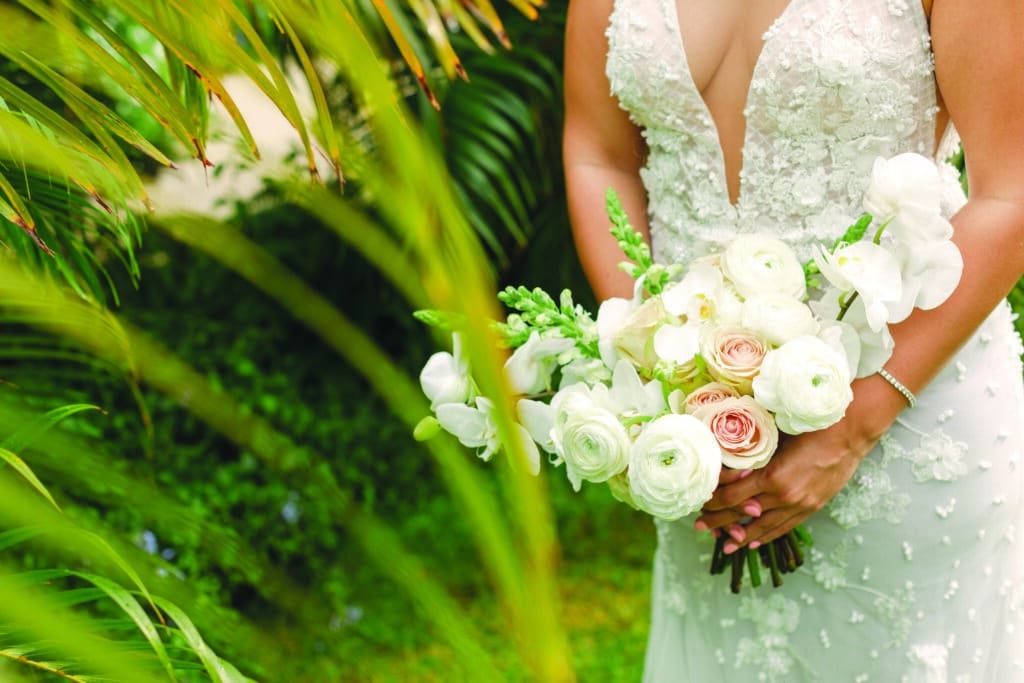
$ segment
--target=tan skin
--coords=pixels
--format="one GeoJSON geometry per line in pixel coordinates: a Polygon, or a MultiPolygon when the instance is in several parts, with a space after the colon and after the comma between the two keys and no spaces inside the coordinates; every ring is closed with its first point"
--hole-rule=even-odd
{"type": "MultiPolygon", "coordinates": [[[[948,301],[934,311],[917,311],[892,330],[897,346],[886,368],[915,393],[922,391],[1024,273],[1024,83],[1019,70],[1024,61],[1024,4],[1017,0],[922,0],[929,19],[936,66],[937,95],[942,105],[937,132],[951,119],[961,136],[969,164],[970,201],[952,220],[965,265],[960,285],[948,301]]],[[[621,256],[606,229],[602,195],[609,185],[618,192],[634,225],[647,235],[646,200],[638,172],[645,158],[641,134],[611,96],[603,68],[608,45],[604,36],[613,0],[570,0],[566,36],[566,113],[564,155],[571,220],[581,261],[598,298],[631,295],[631,281],[615,268],[621,256]]],[[[878,375],[853,382],[854,398],[843,420],[828,429],[788,438],[766,468],[751,472],[724,471],[719,487],[696,524],[698,529],[725,530],[733,538],[725,547],[731,553],[743,545],[757,546],[783,535],[825,505],[847,483],[860,462],[906,406],[903,397],[878,375]],[[742,517],[756,518],[744,527],[738,523],[742,517]]],[[[719,130],[730,198],[735,202],[745,122],[741,112],[764,32],[784,9],[788,0],[676,0],[691,71],[719,130]]]]}

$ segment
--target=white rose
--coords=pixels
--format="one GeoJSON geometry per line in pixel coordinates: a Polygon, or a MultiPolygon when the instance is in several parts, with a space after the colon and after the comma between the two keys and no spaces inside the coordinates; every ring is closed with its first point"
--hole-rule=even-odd
{"type": "Polygon", "coordinates": [[[514,393],[527,395],[534,394],[549,388],[552,372],[557,364],[556,359],[557,355],[574,347],[572,339],[560,338],[541,339],[535,330],[525,343],[516,349],[508,359],[504,367],[514,393]]]}
{"type": "Polygon", "coordinates": [[[665,309],[659,297],[652,297],[630,312],[621,323],[612,338],[615,351],[633,363],[636,367],[651,370],[657,362],[658,357],[655,351],[653,339],[656,332],[667,323],[676,321],[665,309]]]}
{"type": "Polygon", "coordinates": [[[469,377],[467,365],[461,353],[461,341],[458,334],[453,334],[453,353],[439,352],[429,357],[419,376],[420,384],[424,393],[431,402],[431,408],[436,410],[438,406],[448,403],[466,404],[471,397],[472,385],[469,377]]]}
{"type": "Polygon", "coordinates": [[[567,475],[575,491],[580,490],[582,481],[603,482],[625,469],[628,463],[630,440],[626,429],[617,416],[609,409],[607,387],[598,385],[592,389],[584,385],[578,384],[559,391],[552,400],[553,423],[550,434],[552,444],[556,452],[565,462],[567,475]]]}
{"type": "Polygon", "coordinates": [[[752,296],[743,304],[742,327],[763,337],[772,345],[779,346],[796,336],[812,335],[817,332],[818,324],[808,306],[797,299],[785,294],[770,293],[752,296]]]}
{"type": "Polygon", "coordinates": [[[654,420],[645,427],[633,445],[629,458],[629,490],[634,504],[643,511],[664,520],[676,520],[699,509],[709,499],[716,488],[721,467],[721,451],[717,441],[705,424],[692,416],[668,414],[654,420]]]}
{"type": "Polygon", "coordinates": [[[722,256],[722,270],[742,297],[747,298],[760,294],[772,292],[782,293],[802,300],[807,294],[803,269],[791,248],[779,239],[766,234],[753,234],[736,237],[727,247],[722,256]]]}
{"type": "Polygon", "coordinates": [[[627,299],[614,297],[607,299],[600,304],[596,321],[599,342],[599,353],[603,362],[609,367],[613,367],[619,358],[619,352],[615,349],[614,338],[630,313],[635,307],[634,302],[627,299]]]}
{"type": "Polygon", "coordinates": [[[753,381],[754,397],[762,406],[775,413],[778,426],[784,433],[795,434],[823,429],[840,421],[852,399],[848,361],[844,352],[813,336],[802,336],[793,339],[766,355],[759,374],[753,381]]]}

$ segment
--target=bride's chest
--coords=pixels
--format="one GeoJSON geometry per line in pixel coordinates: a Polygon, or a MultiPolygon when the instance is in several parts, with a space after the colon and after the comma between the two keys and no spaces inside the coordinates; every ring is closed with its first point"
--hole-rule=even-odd
{"type": "MultiPolygon", "coordinates": [[[[913,120],[900,124],[911,106],[922,112],[910,119],[927,118],[934,99],[934,83],[926,17],[919,0],[791,0],[763,8],[767,17],[743,19],[746,26],[770,25],[760,45],[740,36],[750,75],[746,114],[749,126],[791,134],[809,126],[833,135],[852,122],[881,124],[881,128],[913,125],[913,120]]],[[[688,129],[708,115],[700,93],[728,46],[713,35],[697,38],[696,27],[708,20],[694,13],[683,31],[679,13],[687,10],[689,0],[616,0],[608,32],[609,44],[607,71],[615,96],[638,124],[646,128],[688,129]]],[[[737,20],[725,10],[721,11],[719,24],[737,20]]]]}

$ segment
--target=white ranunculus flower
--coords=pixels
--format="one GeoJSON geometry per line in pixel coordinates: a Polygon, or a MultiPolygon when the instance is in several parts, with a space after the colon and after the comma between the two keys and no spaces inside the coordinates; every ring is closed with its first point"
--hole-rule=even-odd
{"type": "Polygon", "coordinates": [[[819,245],[815,248],[815,261],[823,276],[834,286],[843,292],[856,291],[864,304],[868,322],[873,330],[877,331],[889,321],[889,305],[899,302],[902,294],[902,284],[899,263],[890,251],[872,242],[861,241],[837,249],[831,254],[819,245]]]}
{"type": "Polygon", "coordinates": [[[952,226],[940,216],[942,186],[939,172],[933,161],[919,154],[906,153],[887,159],[879,158],[875,161],[869,186],[864,200],[865,208],[880,222],[889,221],[888,233],[901,242],[940,239],[948,239],[952,233],[952,226]]]}
{"type": "Polygon", "coordinates": [[[628,480],[631,498],[638,508],[660,519],[676,520],[699,509],[709,499],[716,488],[721,467],[721,450],[715,437],[704,423],[689,415],[667,414],[647,424],[633,445],[629,458],[628,480]]]}
{"type": "Polygon", "coordinates": [[[754,396],[757,402],[775,414],[777,423],[782,432],[794,434],[823,429],[840,421],[852,399],[851,381],[846,354],[818,337],[802,336],[791,340],[779,348],[768,353],[761,366],[761,371],[753,381],[754,396]]]}
{"type": "Polygon", "coordinates": [[[738,236],[727,246],[722,256],[722,271],[743,298],[771,292],[782,293],[803,300],[806,293],[805,279],[803,269],[792,249],[783,241],[770,235],[758,233],[738,236]]]}
{"type": "Polygon", "coordinates": [[[467,403],[471,397],[472,387],[467,364],[461,350],[461,340],[459,334],[453,334],[453,353],[439,352],[430,356],[423,368],[419,377],[422,390],[431,402],[431,408],[436,410],[438,406],[448,403],[467,403]]]}
{"type": "Polygon", "coordinates": [[[607,387],[599,384],[593,388],[578,384],[559,391],[552,400],[553,424],[551,430],[551,440],[557,454],[565,461],[568,478],[577,492],[583,480],[599,483],[605,481],[627,468],[630,443],[628,432],[611,407],[607,387]]]}
{"type": "Polygon", "coordinates": [[[556,357],[574,346],[573,340],[559,337],[542,339],[535,330],[525,343],[518,347],[507,360],[504,367],[514,393],[527,395],[534,394],[549,388],[552,372],[557,364],[556,357]]]}
{"type": "Polygon", "coordinates": [[[903,281],[903,292],[900,300],[889,305],[889,322],[900,322],[908,317],[915,307],[927,310],[937,307],[947,300],[959,283],[963,269],[963,261],[961,253],[953,242],[947,240],[925,243],[902,244],[897,247],[896,253],[901,265],[903,281]]]}
{"type": "Polygon", "coordinates": [[[772,345],[779,346],[795,336],[812,335],[817,332],[818,324],[810,308],[801,301],[786,294],[769,293],[755,295],[747,299],[743,306],[741,326],[763,337],[772,345]]]}

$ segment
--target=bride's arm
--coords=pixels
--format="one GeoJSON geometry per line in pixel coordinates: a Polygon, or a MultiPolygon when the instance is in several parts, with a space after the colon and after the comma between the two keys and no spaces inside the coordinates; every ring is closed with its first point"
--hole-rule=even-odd
{"type": "MultiPolygon", "coordinates": [[[[937,82],[949,112],[963,140],[968,166],[971,199],[953,219],[955,237],[964,259],[963,277],[956,291],[944,305],[932,311],[915,311],[905,322],[891,328],[897,346],[886,368],[912,391],[922,390],[1024,274],[1024,113],[1024,81],[1019,72],[1024,60],[1024,6],[1017,0],[934,0],[931,21],[937,82]]],[[[904,408],[903,398],[878,375],[854,382],[854,399],[844,419],[832,428],[792,438],[766,468],[718,489],[700,522],[712,528],[726,526],[737,541],[762,544],[783,534],[824,505],[845,485],[859,462],[904,408]],[[744,530],[735,524],[741,514],[734,509],[753,497],[764,513],[744,530]]]]}
{"type": "Polygon", "coordinates": [[[581,263],[598,300],[614,296],[630,297],[632,293],[632,281],[616,267],[624,257],[609,232],[610,225],[605,210],[605,190],[610,187],[616,190],[634,227],[647,235],[645,194],[638,173],[643,161],[643,141],[637,129],[611,95],[604,67],[607,51],[606,32],[613,0],[572,0],[568,8],[565,61],[565,122],[563,151],[569,210],[575,242],[581,263]]]}

